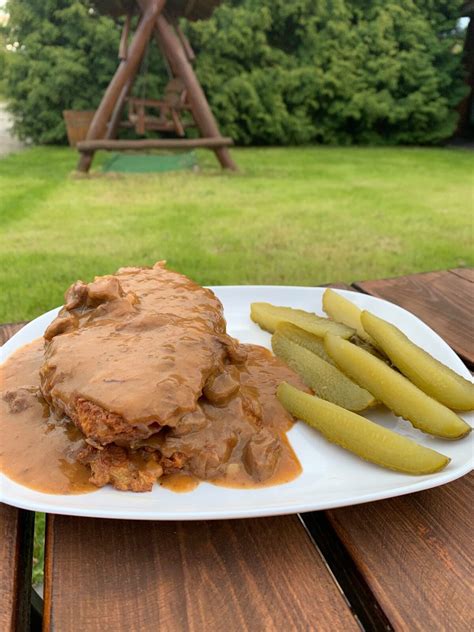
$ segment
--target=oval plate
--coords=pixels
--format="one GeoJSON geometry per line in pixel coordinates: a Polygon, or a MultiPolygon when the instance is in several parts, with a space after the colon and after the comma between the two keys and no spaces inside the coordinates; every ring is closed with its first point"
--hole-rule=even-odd
{"type": "MultiPolygon", "coordinates": [[[[52,495],[39,492],[20,485],[0,473],[0,502],[35,511],[93,517],[150,520],[199,520],[258,517],[328,509],[398,496],[442,485],[461,477],[472,469],[473,435],[457,442],[444,441],[422,433],[384,408],[380,407],[367,413],[367,417],[452,458],[451,463],[440,473],[417,477],[389,471],[364,461],[328,442],[316,432],[301,422],[296,423],[287,435],[303,466],[303,473],[292,482],[278,486],[251,490],[225,488],[203,483],[190,493],[178,494],[156,485],[151,493],[119,492],[108,486],[89,494],[79,495],[52,495]]],[[[323,288],[275,286],[222,286],[211,288],[223,303],[229,334],[246,343],[255,343],[270,348],[270,336],[250,320],[250,302],[261,301],[300,308],[323,315],[322,306],[323,288]]],[[[363,309],[367,309],[396,325],[416,343],[464,377],[472,379],[462,361],[437,334],[415,316],[402,308],[381,299],[353,292],[337,290],[363,309]]],[[[27,325],[2,347],[2,362],[18,348],[40,336],[57,314],[59,308],[44,314],[27,325]]],[[[474,415],[470,413],[461,415],[472,427],[474,415]]]]}

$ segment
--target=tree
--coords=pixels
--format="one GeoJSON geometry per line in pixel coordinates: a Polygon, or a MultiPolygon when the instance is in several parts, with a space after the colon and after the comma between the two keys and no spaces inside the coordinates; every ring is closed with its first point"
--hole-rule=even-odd
{"type": "Polygon", "coordinates": [[[319,142],[326,143],[435,143],[449,136],[454,130],[457,115],[455,109],[465,91],[462,76],[461,56],[456,48],[456,23],[463,0],[292,0],[236,0],[221,6],[209,21],[189,25],[188,32],[198,56],[198,73],[224,131],[242,144],[274,144],[319,142]]]}
{"type": "Polygon", "coordinates": [[[10,0],[7,4],[7,10],[10,14],[9,27],[9,42],[19,42],[16,51],[8,56],[8,64],[6,76],[10,109],[14,116],[16,130],[20,137],[29,138],[38,143],[65,142],[65,129],[62,117],[63,109],[92,109],[97,106],[117,63],[117,50],[120,33],[119,27],[110,19],[97,15],[88,2],[73,0],[10,0]]]}
{"type": "MultiPolygon", "coordinates": [[[[196,68],[224,134],[232,136],[239,144],[358,143],[436,143],[453,133],[457,116],[455,109],[465,91],[456,23],[463,0],[272,0],[226,0],[207,21],[184,24],[197,55],[196,68]]],[[[10,55],[6,76],[11,107],[19,134],[41,143],[65,141],[62,109],[90,109],[96,107],[116,67],[120,25],[96,14],[88,0],[9,0],[10,21],[9,40],[20,43],[16,52],[10,55]]],[[[148,73],[137,82],[136,90],[147,90],[148,95],[158,95],[167,77],[154,46],[148,73]]]]}

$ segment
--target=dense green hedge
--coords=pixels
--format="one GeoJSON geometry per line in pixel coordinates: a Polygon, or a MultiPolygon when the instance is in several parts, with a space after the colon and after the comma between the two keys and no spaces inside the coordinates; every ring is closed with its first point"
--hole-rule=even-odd
{"type": "MultiPolygon", "coordinates": [[[[242,144],[355,143],[436,143],[452,134],[456,121],[455,107],[465,92],[456,23],[463,0],[271,0],[231,0],[224,3],[209,21],[185,25],[197,57],[196,69],[224,133],[242,144]]],[[[44,144],[65,141],[61,110],[95,108],[115,68],[120,26],[95,14],[86,0],[9,0],[10,22],[10,41],[20,43],[17,51],[8,55],[6,83],[19,134],[44,144]]],[[[159,77],[150,73],[158,57],[154,51],[149,62],[149,74],[136,87],[140,93],[157,94],[166,79],[163,64],[158,61],[159,77]]]]}

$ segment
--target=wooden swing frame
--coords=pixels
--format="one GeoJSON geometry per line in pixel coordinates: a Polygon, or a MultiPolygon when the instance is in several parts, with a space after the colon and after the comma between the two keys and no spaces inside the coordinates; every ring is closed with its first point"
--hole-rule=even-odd
{"type": "MultiPolygon", "coordinates": [[[[123,30],[119,50],[119,64],[115,73],[105,92],[89,128],[86,140],[77,144],[80,157],[77,168],[81,172],[89,172],[96,150],[118,150],[172,149],[204,147],[212,149],[223,168],[233,170],[237,168],[227,148],[233,144],[232,139],[221,136],[218,126],[202,88],[197,78],[191,63],[195,56],[189,43],[179,27],[175,19],[170,19],[165,10],[167,3],[172,10],[173,0],[136,0],[141,13],[138,24],[129,44],[131,16],[128,10],[123,30]],[[155,39],[174,76],[182,81],[185,88],[190,113],[201,135],[201,138],[191,139],[182,138],[174,139],[118,140],[117,136],[123,111],[151,37],[155,39]]],[[[196,0],[190,0],[181,14],[185,16],[195,8],[196,0]]]]}

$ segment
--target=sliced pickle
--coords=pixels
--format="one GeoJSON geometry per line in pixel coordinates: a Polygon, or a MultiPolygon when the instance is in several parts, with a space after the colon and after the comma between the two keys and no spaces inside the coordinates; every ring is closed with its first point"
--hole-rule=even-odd
{"type": "Polygon", "coordinates": [[[309,332],[322,337],[328,332],[335,334],[344,338],[349,338],[354,334],[354,330],[344,325],[303,310],[280,306],[275,306],[268,303],[261,302],[251,303],[251,318],[255,322],[263,329],[273,333],[280,322],[290,322],[309,332]]]}
{"type": "Polygon", "coordinates": [[[449,458],[433,450],[420,445],[408,438],[397,434],[363,417],[324,400],[307,394],[284,382],[278,386],[277,397],[288,412],[317,430],[328,440],[366,460],[389,469],[409,474],[422,475],[440,471],[450,462],[449,458]]]}
{"type": "Polygon", "coordinates": [[[286,338],[317,355],[322,359],[334,366],[336,365],[327,353],[324,346],[324,339],[302,329],[291,323],[285,322],[277,324],[276,333],[280,333],[286,338]]]}
{"type": "Polygon", "coordinates": [[[460,439],[469,433],[471,429],[469,425],[448,408],[427,395],[402,375],[371,354],[339,337],[327,334],[325,338],[325,349],[343,372],[362,387],[370,391],[377,400],[383,403],[396,414],[410,421],[412,425],[425,432],[448,439],[460,439]]]}
{"type": "Polygon", "coordinates": [[[361,310],[349,300],[331,289],[326,289],[323,295],[323,309],[329,317],[335,321],[342,323],[356,330],[357,334],[361,339],[374,344],[372,339],[363,328],[361,321],[361,310]]]}
{"type": "Polygon", "coordinates": [[[461,376],[434,358],[420,347],[410,341],[408,337],[395,326],[367,311],[363,311],[361,318],[364,328],[376,341],[397,368],[420,389],[446,406],[460,410],[474,410],[474,384],[461,376]]]}
{"type": "Polygon", "coordinates": [[[272,338],[272,349],[276,356],[283,360],[286,364],[300,375],[305,383],[321,398],[353,411],[361,411],[375,404],[375,400],[367,390],[361,388],[344,375],[340,370],[314,353],[285,337],[278,327],[272,338]]]}

